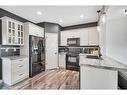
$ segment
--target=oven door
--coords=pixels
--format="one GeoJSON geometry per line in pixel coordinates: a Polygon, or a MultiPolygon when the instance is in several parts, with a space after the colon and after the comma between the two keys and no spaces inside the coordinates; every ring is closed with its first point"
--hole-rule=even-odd
{"type": "Polygon", "coordinates": [[[66,58],[66,69],[69,70],[79,71],[79,55],[68,55],[67,53],[66,58]]]}
{"type": "Polygon", "coordinates": [[[67,57],[67,63],[72,63],[74,65],[79,65],[79,55],[75,55],[71,54],[73,55],[67,55],[66,59],[67,57]]]}

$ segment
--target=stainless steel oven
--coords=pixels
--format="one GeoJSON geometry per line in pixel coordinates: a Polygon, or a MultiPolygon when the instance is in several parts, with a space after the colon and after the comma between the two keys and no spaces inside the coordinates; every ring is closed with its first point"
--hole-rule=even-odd
{"type": "Polygon", "coordinates": [[[70,46],[80,46],[80,38],[68,38],[67,41],[67,45],[70,46]]]}
{"type": "Polygon", "coordinates": [[[66,69],[69,70],[79,71],[80,70],[79,63],[79,53],[83,52],[82,51],[82,48],[70,48],[69,47],[68,52],[66,55],[66,69]]]}

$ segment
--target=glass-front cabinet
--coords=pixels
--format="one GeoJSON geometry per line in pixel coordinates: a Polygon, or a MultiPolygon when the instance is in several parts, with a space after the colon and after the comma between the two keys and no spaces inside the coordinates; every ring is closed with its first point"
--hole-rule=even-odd
{"type": "Polygon", "coordinates": [[[5,45],[24,45],[24,27],[23,23],[16,20],[12,19],[8,17],[2,17],[2,44],[5,45]]]}

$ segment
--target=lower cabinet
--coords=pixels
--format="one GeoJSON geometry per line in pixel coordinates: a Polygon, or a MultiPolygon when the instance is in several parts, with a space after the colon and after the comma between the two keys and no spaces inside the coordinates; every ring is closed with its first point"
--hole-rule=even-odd
{"type": "Polygon", "coordinates": [[[113,89],[117,89],[118,85],[118,72],[114,70],[103,69],[101,68],[92,67],[84,66],[80,66],[80,88],[83,90],[104,90],[108,89],[106,90],[113,89]]]}
{"type": "Polygon", "coordinates": [[[59,54],[59,67],[62,68],[66,68],[66,54],[59,54]]]}
{"type": "Polygon", "coordinates": [[[5,84],[9,85],[13,85],[29,77],[29,69],[28,58],[24,58],[16,59],[11,60],[10,58],[4,58],[2,59],[3,69],[3,80],[5,84]]]}

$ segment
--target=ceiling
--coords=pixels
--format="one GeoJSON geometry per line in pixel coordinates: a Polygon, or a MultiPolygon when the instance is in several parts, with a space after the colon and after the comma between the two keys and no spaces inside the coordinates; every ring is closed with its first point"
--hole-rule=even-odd
{"type": "Polygon", "coordinates": [[[110,6],[108,9],[107,13],[105,14],[109,15],[107,17],[108,20],[113,19],[117,19],[125,17],[127,17],[127,11],[126,14],[125,13],[125,8],[127,10],[127,5],[125,6],[110,6]]]}
{"type": "Polygon", "coordinates": [[[60,24],[62,26],[68,26],[73,25],[86,23],[93,22],[97,21],[98,18],[97,11],[98,10],[102,8],[102,6],[0,6],[2,8],[17,15],[29,20],[35,23],[44,22],[51,22],[60,24]],[[41,12],[42,13],[41,15],[37,15],[37,11],[41,12]]]}

